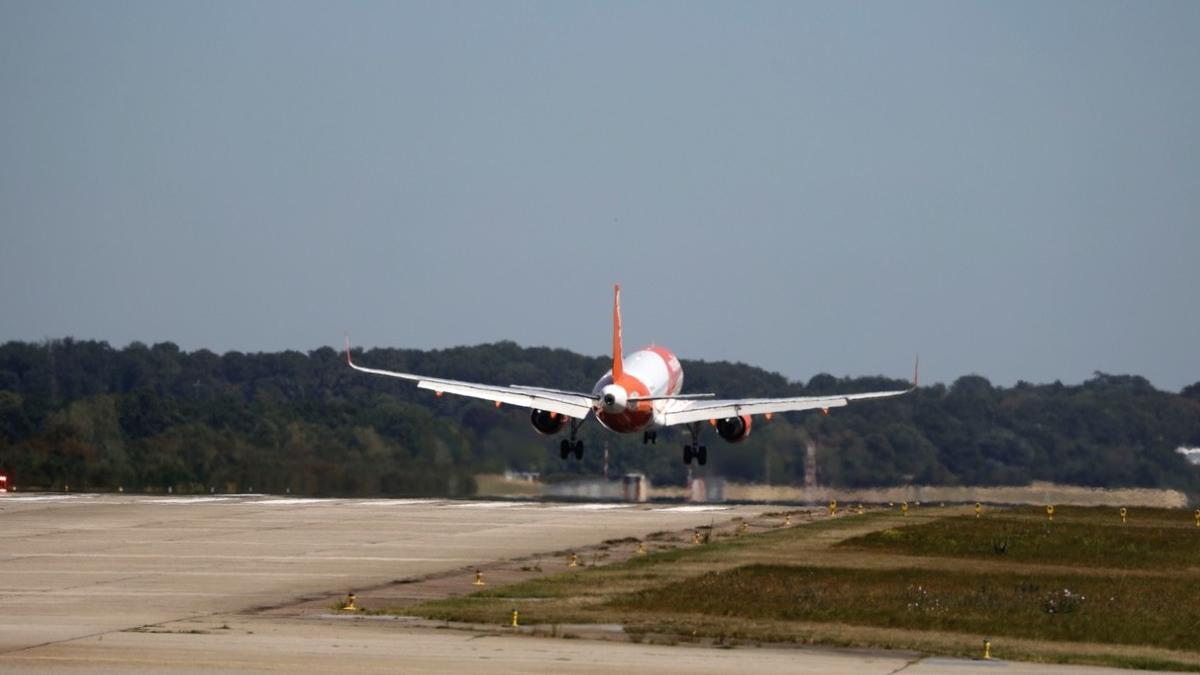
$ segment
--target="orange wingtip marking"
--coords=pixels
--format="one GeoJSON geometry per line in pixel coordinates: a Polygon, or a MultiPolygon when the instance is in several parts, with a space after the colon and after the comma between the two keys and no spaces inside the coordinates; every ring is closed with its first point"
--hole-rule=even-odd
{"type": "Polygon", "coordinates": [[[822,410],[822,414],[828,416],[829,414],[829,408],[825,407],[820,410],[822,410]]]}
{"type": "Polygon", "coordinates": [[[444,392],[442,391],[435,391],[435,397],[440,398],[444,396],[444,392]]]}
{"type": "Polygon", "coordinates": [[[774,414],[769,412],[764,414],[764,418],[767,422],[768,421],[772,420],[774,414]]]}
{"type": "Polygon", "coordinates": [[[715,419],[710,419],[709,421],[710,425],[714,427],[717,426],[717,420],[715,419]]]}

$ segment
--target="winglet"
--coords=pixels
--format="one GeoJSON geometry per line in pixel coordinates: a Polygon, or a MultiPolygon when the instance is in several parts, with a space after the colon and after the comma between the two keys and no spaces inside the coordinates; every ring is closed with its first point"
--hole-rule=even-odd
{"type": "Polygon", "coordinates": [[[919,354],[916,354],[914,360],[914,374],[912,382],[912,388],[915,389],[919,386],[919,354]]]}
{"type": "Polygon", "coordinates": [[[612,352],[613,360],[612,373],[614,381],[621,379],[623,375],[623,364],[622,331],[620,308],[620,285],[615,283],[614,288],[613,333],[613,347],[612,352]]]}
{"type": "Polygon", "coordinates": [[[352,361],[350,347],[350,343],[349,338],[347,333],[345,336],[345,349],[346,357],[348,365],[354,366],[352,361]]]}

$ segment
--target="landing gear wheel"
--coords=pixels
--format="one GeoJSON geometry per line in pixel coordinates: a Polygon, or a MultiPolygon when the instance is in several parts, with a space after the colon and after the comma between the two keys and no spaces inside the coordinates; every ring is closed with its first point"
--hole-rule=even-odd
{"type": "Polygon", "coordinates": [[[684,452],[683,456],[685,464],[691,464],[693,457],[697,460],[700,465],[706,464],[707,458],[707,451],[706,447],[699,444],[701,431],[702,427],[700,422],[688,423],[688,429],[691,439],[690,443],[684,446],[684,452]]]}
{"type": "Polygon", "coordinates": [[[575,457],[578,460],[582,460],[584,445],[582,441],[576,441],[573,448],[575,457]]]}
{"type": "Polygon", "coordinates": [[[570,454],[572,449],[570,441],[563,439],[560,444],[560,459],[566,460],[570,454]]]}

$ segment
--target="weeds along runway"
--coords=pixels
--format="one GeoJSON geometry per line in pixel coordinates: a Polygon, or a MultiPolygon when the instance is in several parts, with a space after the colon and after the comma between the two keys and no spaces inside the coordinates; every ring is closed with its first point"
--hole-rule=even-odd
{"type": "MultiPolygon", "coordinates": [[[[907,654],[784,649],[721,650],[605,642],[478,634],[405,626],[402,621],[324,621],[256,613],[254,609],[294,603],[307,597],[335,596],[402,578],[468,568],[473,565],[633,537],[759,515],[771,507],[604,504],[552,504],[496,501],[307,499],[244,495],[185,497],[16,493],[0,497],[0,672],[110,673],[151,672],[509,672],[590,673],[636,670],[642,672],[805,672],[870,674],[895,672],[946,673],[985,665],[964,661],[915,658],[907,654]]],[[[1045,664],[1004,664],[1007,673],[1046,672],[1045,664]]],[[[1062,672],[1098,672],[1102,669],[1066,668],[1062,672]]]]}

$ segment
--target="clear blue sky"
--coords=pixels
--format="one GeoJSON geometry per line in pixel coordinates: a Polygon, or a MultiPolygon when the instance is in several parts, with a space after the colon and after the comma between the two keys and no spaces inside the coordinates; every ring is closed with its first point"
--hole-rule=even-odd
{"type": "Polygon", "coordinates": [[[1200,2],[439,2],[417,3],[251,2],[0,2],[0,340],[66,336],[248,351],[336,345],[347,330],[359,344],[430,348],[508,339],[602,355],[608,350],[611,283],[624,284],[626,341],[668,345],[685,358],[740,360],[804,379],[821,372],[907,376],[913,352],[921,351],[925,380],[942,381],[977,372],[999,383],[1085,380],[1094,371],[1141,374],[1169,390],[1200,380],[1200,303],[1196,302],[1200,223],[1200,2]]]}

